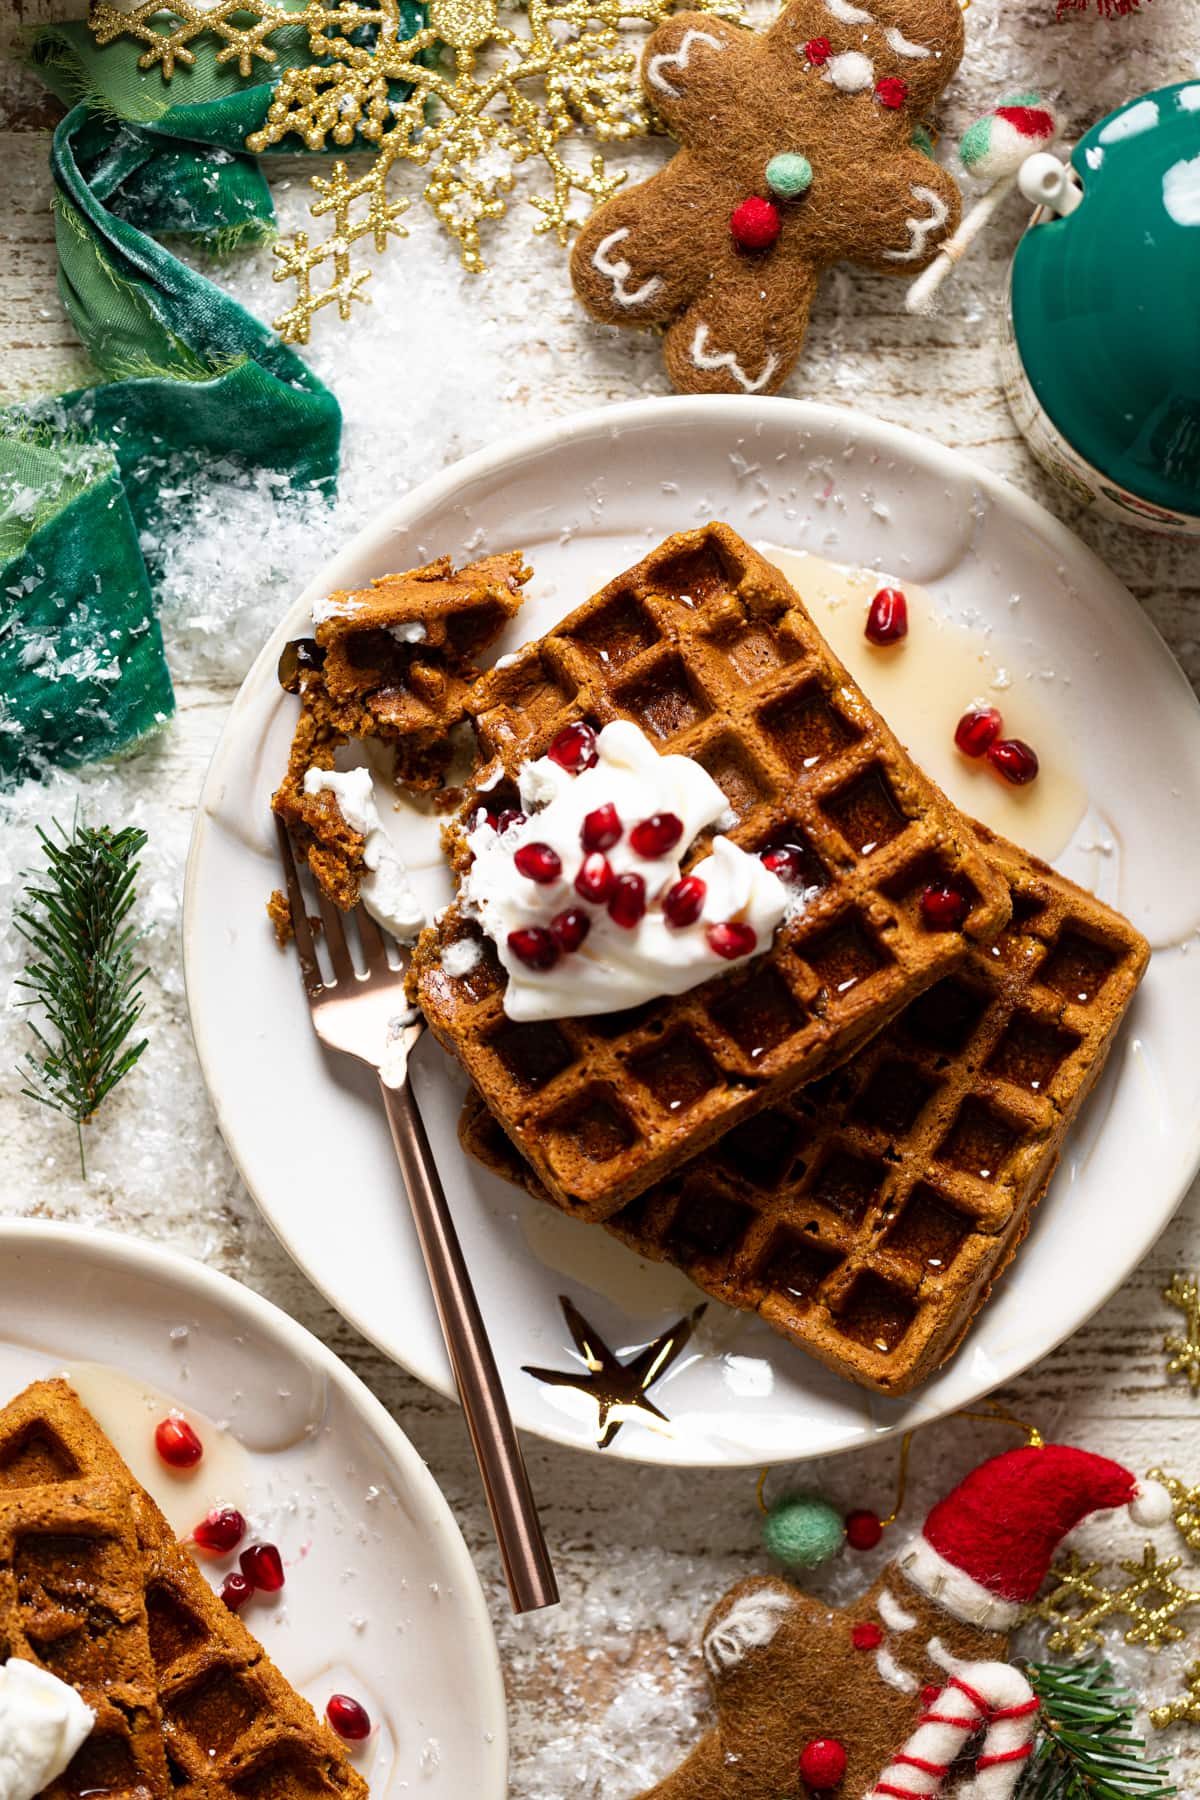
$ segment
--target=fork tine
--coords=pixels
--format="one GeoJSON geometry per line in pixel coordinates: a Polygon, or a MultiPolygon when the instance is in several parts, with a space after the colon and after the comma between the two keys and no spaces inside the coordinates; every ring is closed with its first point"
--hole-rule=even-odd
{"type": "Polygon", "coordinates": [[[317,884],[317,897],[323,924],[326,944],[332,965],[335,984],[352,983],[357,978],[345,933],[343,915],[317,884]]]}
{"type": "Polygon", "coordinates": [[[369,974],[390,973],[386,943],[379,926],[361,902],[354,910],[353,916],[356,921],[366,969],[369,974]]]}
{"type": "Polygon", "coordinates": [[[317,1000],[324,990],[311,929],[309,923],[289,833],[282,819],[275,815],[275,824],[303,982],[310,1002],[317,1000]]]}

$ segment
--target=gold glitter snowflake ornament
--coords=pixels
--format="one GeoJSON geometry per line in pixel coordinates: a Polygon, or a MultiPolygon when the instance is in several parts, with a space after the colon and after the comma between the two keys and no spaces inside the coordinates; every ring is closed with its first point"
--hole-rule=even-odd
{"type": "MultiPolygon", "coordinates": [[[[356,147],[372,158],[360,175],[338,161],[329,177],[314,177],[313,217],[330,217],[332,230],[314,244],[304,232],[276,246],[276,281],[296,283],[296,300],[275,324],[287,342],[307,342],[314,313],[332,304],[347,319],[370,274],[352,271],[353,246],[370,237],[378,253],[405,230],[395,222],[410,202],[388,198],[388,178],[399,161],[427,170],[423,197],[444,228],[457,240],[467,269],[482,270],[481,225],[505,216],[521,164],[540,166],[550,189],[525,196],[538,215],[533,229],[567,243],[576,196],[595,206],[612,195],[625,176],[609,172],[599,149],[583,161],[563,155],[563,141],[584,131],[602,143],[630,139],[659,129],[642,96],[638,76],[640,41],[628,28],[654,29],[671,11],[675,0],[534,0],[502,17],[496,0],[429,0],[425,26],[406,32],[399,0],[311,0],[294,11],[244,0],[219,0],[206,10],[195,0],[147,1],[128,14],[96,0],[89,20],[99,43],[127,34],[148,45],[138,62],[171,78],[175,63],[194,63],[193,41],[207,29],[222,43],[215,57],[249,75],[254,60],[276,61],[269,35],[284,27],[308,31],[310,62],[282,72],[264,126],[246,140],[257,154],[296,134],[310,150],[356,147]]],[[[735,19],[741,17],[741,0],[690,0],[693,7],[735,19]]]]}
{"type": "Polygon", "coordinates": [[[1200,1724],[1200,1661],[1189,1666],[1184,1673],[1185,1692],[1175,1698],[1150,1710],[1149,1717],[1152,1724],[1160,1730],[1178,1722],[1200,1724]]]}
{"type": "Polygon", "coordinates": [[[1174,1578],[1183,1560],[1175,1555],[1160,1562],[1154,1545],[1146,1544],[1140,1560],[1122,1560],[1117,1566],[1130,1578],[1122,1585],[1110,1587],[1099,1581],[1100,1563],[1084,1564],[1072,1554],[1064,1567],[1050,1572],[1055,1587],[1035,1605],[1035,1614],[1053,1627],[1046,1640],[1051,1649],[1079,1657],[1104,1641],[1098,1627],[1111,1618],[1131,1620],[1124,1633],[1125,1643],[1155,1650],[1184,1638],[1185,1627],[1177,1622],[1180,1615],[1200,1606],[1200,1591],[1189,1589],[1174,1578]]]}
{"type": "Polygon", "coordinates": [[[1181,1312],[1186,1320],[1183,1333],[1171,1332],[1164,1335],[1163,1348],[1168,1358],[1167,1369],[1169,1374],[1185,1374],[1193,1393],[1200,1393],[1200,1282],[1197,1277],[1176,1273],[1163,1291],[1163,1297],[1167,1304],[1181,1312]]]}

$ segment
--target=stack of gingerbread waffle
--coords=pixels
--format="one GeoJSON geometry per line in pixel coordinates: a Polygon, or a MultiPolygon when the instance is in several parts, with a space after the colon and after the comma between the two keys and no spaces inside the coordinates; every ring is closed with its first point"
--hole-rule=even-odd
{"type": "Polygon", "coordinates": [[[53,1800],[80,1800],[97,1795],[117,1800],[165,1800],[173,1793],[191,1800],[366,1800],[367,1784],[350,1765],[338,1740],[280,1674],[259,1644],[217,1597],[158,1509],[64,1380],[36,1382],[0,1413],[0,1662],[13,1655],[40,1665],[75,1688],[96,1716],[93,1730],[64,1773],[45,1793],[53,1800]]]}
{"type": "Polygon", "coordinates": [[[686,851],[683,875],[710,851],[715,830],[783,876],[793,899],[767,947],[695,987],[611,1013],[518,1019],[506,1001],[512,965],[483,932],[479,908],[460,899],[419,942],[411,987],[435,1035],[473,1080],[460,1135],[476,1158],[574,1216],[600,1222],[644,1256],[670,1261],[727,1304],[760,1313],[772,1326],[848,1378],[893,1395],[913,1388],[953,1351],[1022,1238],[1149,958],[1146,943],[1120,916],[1039,862],[963,818],[915,764],[823,639],[787,580],[727,527],[717,524],[673,537],[534,642],[470,685],[461,702],[478,738],[476,776],[446,841],[453,866],[466,877],[478,821],[519,818],[521,773],[570,738],[628,720],[662,753],[698,763],[726,796],[728,811],[686,851]],[[931,912],[929,894],[950,895],[954,905],[931,912]]]}

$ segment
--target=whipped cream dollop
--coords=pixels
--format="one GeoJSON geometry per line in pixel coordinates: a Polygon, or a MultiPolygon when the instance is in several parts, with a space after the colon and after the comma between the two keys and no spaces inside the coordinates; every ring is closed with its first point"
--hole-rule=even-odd
{"type": "Polygon", "coordinates": [[[309,768],[304,779],[304,791],[312,797],[323,792],[332,793],[347,824],[364,837],[363,859],[367,873],[360,880],[360,898],[366,909],[381,926],[402,941],[415,938],[426,924],[426,914],[416,895],[406,867],[384,829],[376,805],[371,771],[364,766],[341,772],[309,768]]]}
{"type": "Polygon", "coordinates": [[[64,1772],[94,1727],[95,1716],[73,1687],[34,1664],[14,1657],[0,1666],[0,1800],[31,1800],[64,1772]]]}
{"type": "Polygon", "coordinates": [[[518,778],[525,821],[499,832],[481,816],[467,835],[473,861],[460,887],[460,902],[493,941],[509,979],[503,1002],[508,1017],[522,1022],[619,1011],[660,996],[677,995],[766,951],[795,896],[760,860],[721,835],[713,839],[711,850],[689,873],[704,883],[703,903],[691,923],[672,925],[661,903],[680,878],[680,863],[697,834],[727,813],[726,797],[709,774],[690,757],[660,754],[637,725],[621,720],[605,726],[595,738],[595,765],[575,774],[548,756],[524,765],[518,778]],[[603,850],[615,878],[634,873],[644,880],[645,912],[631,929],[616,922],[603,902],[588,901],[574,886],[586,853],[581,836],[587,815],[611,805],[621,825],[620,839],[603,850]],[[546,968],[532,968],[510,947],[510,934],[534,928],[546,933],[566,909],[581,909],[588,921],[583,941],[546,968]],[[637,824],[667,813],[683,825],[677,842],[662,856],[638,855],[630,836],[637,824]],[[548,883],[531,880],[517,867],[517,852],[529,845],[548,846],[560,860],[561,873],[548,883]],[[744,955],[721,955],[710,943],[709,928],[733,922],[754,932],[744,955]]]}

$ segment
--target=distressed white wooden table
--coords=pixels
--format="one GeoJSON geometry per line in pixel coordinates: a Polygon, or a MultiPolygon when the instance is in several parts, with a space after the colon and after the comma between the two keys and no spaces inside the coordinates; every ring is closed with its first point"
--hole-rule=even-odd
{"type": "MultiPolygon", "coordinates": [[[[241,672],[296,583],[382,501],[455,457],[540,418],[665,387],[654,344],[590,328],[573,305],[560,253],[528,235],[519,207],[490,242],[491,273],[471,279],[415,205],[410,235],[372,280],[375,304],[347,327],[323,316],[309,354],[341,398],[347,423],[342,502],[332,518],[271,526],[267,499],[237,493],[181,518],[179,545],[168,544],[166,626],[180,709],[170,729],[117,774],[61,783],[50,797],[26,792],[0,838],[0,896],[10,897],[38,815],[67,814],[79,790],[100,816],[136,815],[152,832],[143,894],[150,930],[152,1048],[93,1136],[88,1183],[78,1179],[71,1134],[5,1087],[0,1106],[0,1204],[6,1210],[107,1223],[196,1253],[287,1308],[340,1353],[384,1399],[424,1454],[456,1511],[492,1597],[510,1690],[514,1794],[522,1800],[617,1800],[674,1763],[704,1700],[693,1635],[706,1607],[732,1578],[763,1566],[749,1476],[648,1471],[529,1442],[528,1457],[562,1580],[564,1607],[518,1628],[507,1620],[484,1508],[458,1411],[390,1366],[323,1303],[261,1225],[223,1150],[194,1066],[178,967],[177,924],[182,860],[200,781],[241,672]]],[[[1018,438],[995,382],[994,345],[1006,265],[1023,217],[1012,201],[932,322],[905,316],[900,285],[839,273],[825,284],[791,390],[927,430],[1044,500],[1113,566],[1166,636],[1193,682],[1200,680],[1200,554],[1091,521],[1043,479],[1018,438]]],[[[1145,1263],[1087,1326],[1004,1395],[1045,1432],[1106,1452],[1142,1472],[1155,1461],[1200,1482],[1200,1398],[1165,1376],[1161,1334],[1174,1323],[1159,1294],[1172,1269],[1200,1264],[1200,1213],[1194,1192],[1145,1263]]],[[[1087,15],[1054,25],[1051,0],[975,0],[968,17],[968,54],[940,121],[949,142],[1004,94],[1035,86],[1057,97],[1073,132],[1135,93],[1200,72],[1200,13],[1191,0],[1157,0],[1140,16],[1107,24],[1087,15]]],[[[56,293],[47,149],[58,110],[27,77],[0,69],[0,377],[8,396],[26,396],[88,380],[87,366],[56,293]]],[[[911,1516],[975,1461],[1012,1441],[1001,1431],[959,1420],[926,1430],[916,1441],[911,1516]]],[[[840,1502],[889,1509],[897,1453],[889,1446],[804,1472],[840,1502]]],[[[264,318],[280,309],[266,250],[211,271],[264,318]]],[[[1123,1668],[1156,1696],[1176,1688],[1186,1643],[1154,1660],[1119,1649],[1123,1668]]],[[[272,167],[283,227],[304,221],[306,170],[291,158],[272,167]]],[[[1095,1525],[1080,1540],[1102,1558],[1139,1554],[1134,1528],[1095,1525]]],[[[1186,1766],[1184,1791],[1200,1792],[1200,1728],[1178,1727],[1166,1741],[1186,1766]]],[[[19,947],[0,916],[0,993],[8,993],[19,947]]],[[[18,24],[63,15],[55,0],[17,0],[18,24]]],[[[0,1018],[0,1049],[7,1072],[20,1041],[12,1011],[0,1018]]],[[[636,174],[663,154],[643,146],[626,159],[636,174]]],[[[831,1592],[861,1577],[833,1576],[831,1592]]]]}

